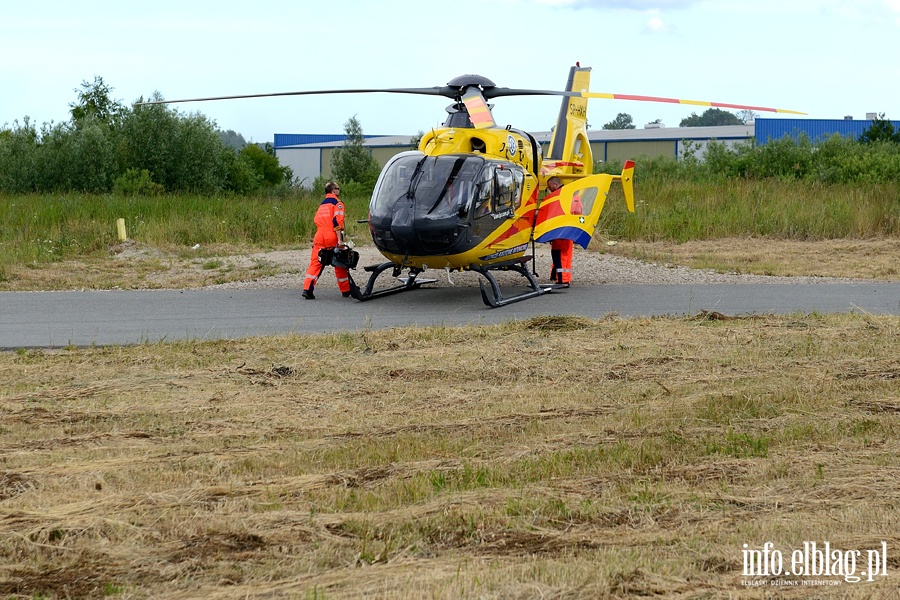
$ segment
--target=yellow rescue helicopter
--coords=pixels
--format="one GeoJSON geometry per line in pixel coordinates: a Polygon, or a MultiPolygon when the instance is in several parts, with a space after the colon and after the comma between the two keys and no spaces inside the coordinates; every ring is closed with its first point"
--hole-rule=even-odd
{"type": "MultiPolygon", "coordinates": [[[[462,75],[441,87],[328,90],[230,96],[151,102],[146,104],[202,101],[275,96],[380,92],[444,96],[452,99],[444,125],[423,135],[416,150],[398,153],[385,164],[371,196],[367,221],[373,242],[388,262],[364,267],[369,279],[362,288],[351,278],[351,296],[362,301],[417,288],[437,280],[419,277],[428,269],[478,272],[483,302],[493,308],[541,295],[558,287],[539,283],[527,266],[533,259],[533,245],[566,238],[587,249],[612,184],[621,184],[628,210],[634,212],[634,162],[626,161],[621,174],[596,174],[587,133],[587,99],[598,98],[677,103],[777,112],[794,112],[752,106],[589,92],[590,70],[577,64],[570,69],[565,91],[498,88],[490,79],[477,75],[462,75]],[[495,123],[488,100],[523,95],[563,96],[562,103],[546,154],[531,133],[495,123]],[[505,297],[494,275],[495,271],[513,271],[525,278],[527,289],[505,297]],[[550,205],[541,206],[541,193],[553,175],[565,183],[550,205]],[[397,282],[386,287],[375,288],[378,277],[389,270],[397,282]],[[573,202],[580,202],[580,210],[573,210],[573,202]]],[[[359,254],[349,249],[336,251],[331,263],[356,269],[359,254]]]]}

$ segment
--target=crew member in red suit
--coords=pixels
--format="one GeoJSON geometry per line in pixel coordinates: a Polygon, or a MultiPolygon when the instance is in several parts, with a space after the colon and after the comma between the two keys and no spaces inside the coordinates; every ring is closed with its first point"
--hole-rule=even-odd
{"type": "MultiPolygon", "coordinates": [[[[550,241],[552,265],[550,278],[553,283],[568,287],[571,282],[573,248],[574,244],[571,240],[565,239],[559,239],[550,241]]],[[[554,176],[548,179],[547,184],[548,193],[543,202],[558,195],[563,184],[559,178],[554,176]]],[[[573,200],[573,212],[576,204],[573,200]]]]}
{"type": "MultiPolygon", "coordinates": [[[[320,261],[320,251],[345,247],[344,236],[344,218],[345,212],[344,205],[340,199],[340,186],[334,182],[327,182],[325,187],[326,196],[320,205],[315,215],[314,220],[317,230],[315,235],[308,269],[304,284],[303,299],[315,299],[314,292],[315,284],[327,265],[320,261]]],[[[334,265],[338,286],[344,297],[351,297],[348,269],[334,265]]]]}

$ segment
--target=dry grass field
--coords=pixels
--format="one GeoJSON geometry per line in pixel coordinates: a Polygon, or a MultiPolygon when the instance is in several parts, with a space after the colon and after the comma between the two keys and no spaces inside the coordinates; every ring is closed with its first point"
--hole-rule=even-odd
{"type": "Polygon", "coordinates": [[[900,318],[865,314],[727,318],[712,312],[693,319],[547,318],[479,328],[412,328],[349,334],[1,353],[0,367],[0,598],[807,598],[896,598],[900,587],[900,318]],[[790,558],[813,542],[835,551],[835,575],[748,576],[748,556],[784,557],[783,570],[795,569],[790,558]]]}

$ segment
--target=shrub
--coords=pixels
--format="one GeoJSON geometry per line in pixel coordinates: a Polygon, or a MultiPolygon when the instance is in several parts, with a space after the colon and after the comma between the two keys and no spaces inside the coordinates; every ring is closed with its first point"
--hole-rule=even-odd
{"type": "Polygon", "coordinates": [[[157,183],[153,182],[149,172],[145,169],[139,170],[135,168],[129,168],[123,174],[116,178],[113,188],[114,193],[118,195],[129,196],[157,196],[162,194],[166,191],[163,186],[157,183]]]}
{"type": "Polygon", "coordinates": [[[41,190],[60,191],[75,191],[91,193],[105,193],[110,191],[118,171],[117,134],[108,124],[91,117],[85,117],[75,126],[63,124],[44,130],[37,153],[38,185],[41,190]]]}
{"type": "Polygon", "coordinates": [[[147,170],[155,182],[162,184],[168,192],[214,193],[225,188],[228,175],[227,164],[222,151],[225,147],[215,130],[214,124],[205,117],[198,114],[185,116],[163,105],[142,105],[125,114],[122,124],[122,164],[124,168],[147,170]]]}
{"type": "Polygon", "coordinates": [[[882,113],[872,120],[872,124],[858,138],[859,142],[863,144],[868,144],[888,142],[896,144],[900,144],[900,131],[895,131],[894,127],[891,121],[885,119],[885,115],[882,113]]]}
{"type": "Polygon", "coordinates": [[[11,129],[0,130],[0,191],[11,193],[29,193],[38,190],[38,183],[36,175],[37,153],[39,145],[39,136],[37,130],[26,116],[21,125],[16,121],[11,129]]]}
{"type": "Polygon", "coordinates": [[[291,182],[293,175],[289,167],[282,167],[275,156],[270,144],[267,144],[265,150],[256,144],[251,144],[244,147],[239,153],[239,157],[248,163],[259,176],[260,180],[267,186],[272,187],[291,182]]]}

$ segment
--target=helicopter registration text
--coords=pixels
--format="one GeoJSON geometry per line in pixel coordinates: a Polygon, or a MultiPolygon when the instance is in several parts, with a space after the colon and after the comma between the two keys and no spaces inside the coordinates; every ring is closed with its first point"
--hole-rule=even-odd
{"type": "Polygon", "coordinates": [[[582,118],[586,118],[587,108],[583,105],[577,105],[572,102],[569,106],[569,114],[572,116],[582,118]]]}
{"type": "Polygon", "coordinates": [[[482,261],[489,261],[500,258],[516,254],[523,252],[528,249],[528,243],[524,244],[488,255],[479,257],[482,261]]]}

